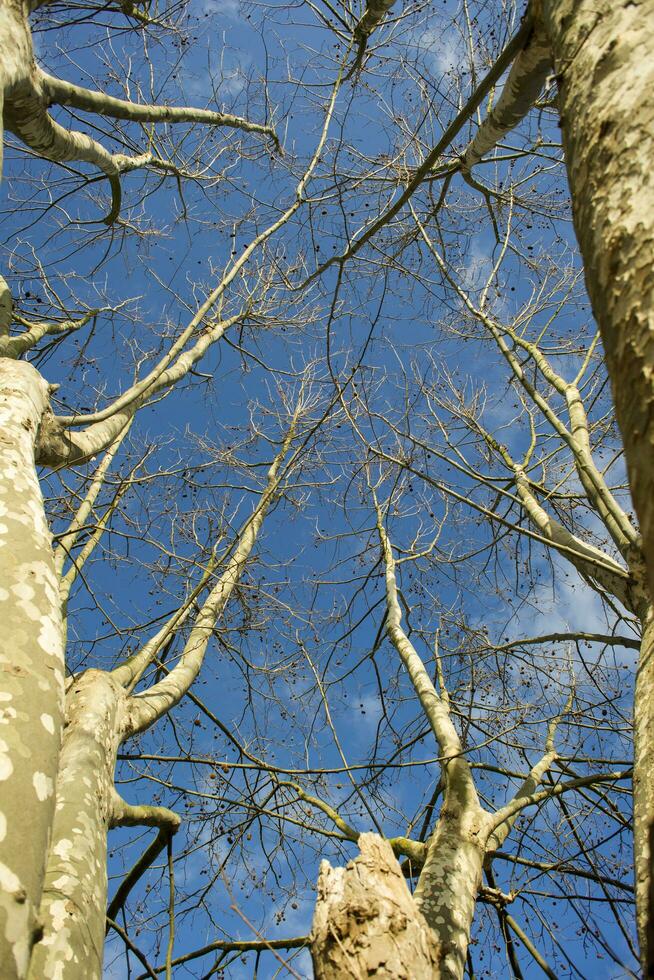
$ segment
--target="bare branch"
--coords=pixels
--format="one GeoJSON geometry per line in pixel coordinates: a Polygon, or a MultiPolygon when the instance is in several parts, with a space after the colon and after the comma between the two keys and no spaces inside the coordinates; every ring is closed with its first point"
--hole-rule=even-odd
{"type": "Polygon", "coordinates": [[[234,128],[268,137],[280,148],[279,140],[273,128],[267,125],[258,124],[237,116],[212,110],[191,107],[163,106],[140,104],[113,97],[101,92],[93,91],[54,77],[39,69],[38,77],[50,102],[118,119],[136,122],[167,123],[197,123],[214,126],[222,126],[234,128]]]}

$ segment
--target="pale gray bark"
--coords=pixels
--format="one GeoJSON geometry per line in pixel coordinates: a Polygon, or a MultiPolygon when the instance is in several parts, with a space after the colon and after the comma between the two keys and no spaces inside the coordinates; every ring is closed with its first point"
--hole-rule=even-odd
{"type": "Polygon", "coordinates": [[[444,688],[439,696],[423,663],[402,627],[392,549],[378,510],[378,528],[386,568],[387,632],[407,671],[439,746],[445,783],[444,802],[435,830],[427,846],[423,867],[414,896],[416,903],[438,940],[437,976],[451,980],[458,980],[463,974],[478,890],[481,880],[486,841],[490,830],[490,815],[481,807],[461,742],[450,717],[448,696],[444,688]]]}
{"type": "MultiPolygon", "coordinates": [[[[410,853],[414,869],[421,868],[414,896],[408,904],[393,877],[401,875],[400,866],[393,860],[390,840],[384,850],[377,835],[345,833],[358,842],[363,854],[344,869],[333,870],[325,861],[321,867],[312,935],[312,953],[319,980],[336,980],[341,977],[393,976],[398,963],[410,964],[409,976],[428,976],[444,980],[461,980],[464,974],[473,919],[482,883],[483,866],[510,833],[518,814],[527,806],[572,787],[572,783],[554,790],[537,791],[541,780],[557,758],[554,740],[558,724],[571,702],[549,724],[543,753],[509,803],[492,813],[481,806],[464,749],[450,716],[450,704],[439,655],[435,650],[436,670],[440,693],[403,627],[396,580],[396,565],[382,513],[372,489],[377,515],[377,527],[385,570],[387,633],[405,668],[438,744],[444,788],[443,802],[428,843],[406,841],[394,853],[410,853]],[[418,938],[430,947],[431,961],[427,972],[412,972],[418,938]],[[390,920],[393,904],[403,912],[396,920],[390,920]],[[416,923],[412,931],[404,920],[414,914],[416,923]]],[[[612,774],[610,778],[621,778],[623,774],[612,774]]]]}
{"type": "Polygon", "coordinates": [[[139,825],[159,827],[164,839],[179,828],[180,817],[164,808],[144,805],[132,806],[124,802],[114,790],[114,770],[118,748],[126,735],[127,693],[111,674],[100,670],[87,670],[71,682],[66,696],[66,722],[56,786],[56,808],[52,828],[45,880],[39,915],[43,931],[42,940],[35,945],[28,972],[28,980],[100,980],[102,973],[107,894],[107,835],[112,826],[139,825]]]}
{"type": "Polygon", "coordinates": [[[481,880],[486,841],[490,830],[490,816],[481,806],[459,736],[450,717],[448,696],[441,677],[441,695],[437,692],[425,667],[401,625],[401,612],[397,592],[395,565],[390,541],[383,525],[381,511],[377,507],[377,525],[385,564],[387,609],[387,632],[406,669],[437,741],[441,755],[445,786],[443,807],[427,848],[423,867],[414,896],[415,903],[438,939],[436,976],[449,980],[459,980],[463,975],[477,895],[481,880]]]}
{"type": "MultiPolygon", "coordinates": [[[[142,693],[136,694],[130,701],[126,731],[131,735],[146,729],[175,706],[187,692],[199,674],[213,629],[242,575],[253,549],[267,512],[278,496],[282,465],[295,433],[295,417],[280,450],[269,469],[266,486],[257,507],[241,528],[232,552],[226,561],[224,570],[201,606],[179,661],[166,677],[142,693]]],[[[153,658],[154,652],[146,645],[143,650],[114,672],[114,676],[131,690],[153,658]]]]}
{"type": "MultiPolygon", "coordinates": [[[[650,590],[654,594],[654,189],[651,172],[654,150],[654,0],[543,0],[543,16],[552,51],[558,86],[563,139],[577,235],[584,263],[586,283],[602,337],[626,458],[631,490],[640,525],[650,590]]],[[[654,951],[647,939],[654,916],[650,878],[649,844],[654,822],[654,798],[644,789],[652,771],[641,767],[650,756],[654,727],[654,697],[650,643],[645,644],[639,667],[635,709],[637,745],[635,811],[635,847],[637,870],[637,915],[643,968],[646,975],[654,975],[654,951]]]]}
{"type": "Polygon", "coordinates": [[[0,663],[0,782],[2,789],[2,811],[0,815],[0,960],[5,978],[24,977],[34,939],[55,802],[55,785],[61,736],[64,687],[63,638],[58,587],[49,532],[34,460],[34,445],[38,427],[48,402],[48,385],[30,364],[0,358],[0,619],[2,623],[0,663]]]}
{"type": "MultiPolygon", "coordinates": [[[[7,283],[3,276],[0,274],[0,345],[4,342],[8,334],[11,325],[12,317],[13,302],[11,292],[7,283]]],[[[2,356],[2,347],[0,346],[0,356],[2,356]]],[[[0,158],[0,168],[1,166],[1,156],[0,158]]]]}
{"type": "MultiPolygon", "coordinates": [[[[27,6],[20,0],[6,0],[0,7],[0,36],[2,47],[2,57],[0,61],[0,108],[4,116],[12,94],[30,72],[33,59],[32,43],[27,23],[27,6]]],[[[2,141],[0,137],[0,163],[2,162],[1,149],[2,141]]]]}
{"type": "Polygon", "coordinates": [[[471,928],[482,878],[482,872],[491,820],[490,814],[458,796],[454,785],[440,813],[435,830],[428,844],[427,853],[414,895],[416,904],[435,933],[439,942],[439,972],[435,975],[444,980],[460,980],[463,976],[470,938],[471,928]]]}
{"type": "Polygon", "coordinates": [[[278,145],[278,139],[272,127],[251,122],[241,117],[208,109],[162,105],[139,104],[109,96],[101,92],[90,90],[66,81],[58,79],[38,69],[38,79],[49,102],[119,119],[138,122],[171,123],[185,122],[234,128],[270,137],[278,145]]]}
{"type": "Polygon", "coordinates": [[[210,313],[254,253],[293,217],[304,203],[306,187],[312,176],[326,142],[341,81],[334,86],[314,153],[296,186],[292,202],[270,225],[256,235],[201,304],[185,328],[156,366],[104,409],[86,416],[58,418],[48,409],[43,417],[37,444],[37,461],[44,466],[69,466],[89,459],[108,447],[131,421],[137,411],[159,392],[180,382],[213,344],[219,341],[229,327],[243,320],[248,312],[247,307],[229,318],[209,320],[210,313]],[[80,432],[74,430],[78,426],[86,426],[80,432]]]}
{"type": "Polygon", "coordinates": [[[71,320],[65,320],[61,322],[54,322],[42,321],[38,323],[29,323],[19,316],[15,317],[16,321],[28,327],[22,334],[14,336],[8,336],[9,328],[12,318],[12,311],[11,298],[8,288],[4,294],[0,282],[0,357],[17,358],[29,351],[45,336],[59,335],[75,331],[84,326],[96,315],[98,311],[91,311],[75,321],[71,320]],[[2,323],[3,315],[7,324],[7,329],[3,336],[2,323]]]}
{"type": "Polygon", "coordinates": [[[21,0],[6,0],[0,11],[0,42],[3,54],[0,70],[0,89],[2,93],[2,126],[16,135],[35,152],[46,159],[59,162],[70,161],[83,161],[95,165],[109,177],[112,185],[112,207],[109,218],[115,218],[120,201],[120,186],[118,180],[120,173],[146,164],[153,158],[150,153],[135,157],[110,153],[100,143],[83,133],[65,129],[52,119],[47,110],[50,101],[34,59],[31,34],[28,23],[29,5],[21,0]]]}
{"type": "Polygon", "coordinates": [[[652,947],[654,923],[654,890],[652,870],[654,859],[653,843],[654,839],[654,609],[649,615],[645,628],[637,669],[634,709],[634,853],[637,922],[644,974],[648,977],[654,976],[654,951],[652,947]]]}
{"type": "Polygon", "coordinates": [[[396,0],[368,0],[363,13],[361,17],[354,27],[353,38],[357,45],[357,53],[355,61],[347,76],[348,79],[360,69],[366,51],[368,40],[373,31],[377,28],[394,4],[396,0]]]}
{"type": "Polygon", "coordinates": [[[317,888],[317,900],[311,935],[312,955],[316,980],[367,980],[370,976],[383,980],[414,980],[438,976],[439,951],[437,938],[416,906],[389,843],[375,834],[362,834],[359,839],[360,855],[344,868],[332,868],[327,861],[322,861],[317,888]]]}
{"type": "Polygon", "coordinates": [[[354,32],[355,39],[359,40],[363,38],[367,38],[380,23],[393,6],[396,0],[368,0],[363,14],[356,26],[354,32]]]}
{"type": "MultiPolygon", "coordinates": [[[[0,656],[0,775],[3,803],[0,819],[0,959],[3,979],[58,980],[97,980],[101,977],[107,891],[106,859],[108,830],[114,825],[151,825],[168,835],[177,829],[179,817],[158,807],[130,806],[118,798],[112,784],[117,751],[123,739],[155,722],[185,695],[200,670],[209,638],[250,556],[267,511],[276,499],[284,472],[282,464],[293,438],[297,414],[268,474],[268,481],[258,506],[245,522],[220,573],[200,609],[180,661],[161,682],[145,693],[133,694],[132,689],[157,654],[160,638],[175,633],[193,610],[193,601],[208,584],[211,568],[188,603],[182,605],[162,632],[126,665],[111,673],[90,669],[69,682],[64,704],[64,634],[61,611],[68,595],[62,560],[55,562],[35,465],[35,440],[48,408],[48,385],[29,363],[0,357],[0,611],[3,641],[0,656]]],[[[69,545],[89,512],[114,451],[101,463],[69,530],[69,545]]]]}
{"type": "Polygon", "coordinates": [[[522,467],[514,464],[517,492],[526,513],[531,521],[554,546],[565,550],[566,556],[570,562],[587,581],[596,582],[611,595],[614,596],[628,608],[633,608],[632,591],[635,584],[628,572],[603,551],[583,541],[571,533],[558,521],[552,518],[539,503],[531,489],[529,481],[522,467]]]}
{"type": "MultiPolygon", "coordinates": [[[[168,810],[150,806],[131,806],[120,800],[113,787],[113,774],[119,745],[137,730],[143,730],[176,704],[190,687],[200,669],[209,638],[245,566],[279,482],[278,469],[287,444],[271,469],[269,491],[238,537],[232,557],[203,604],[180,661],[164,680],[143,694],[130,694],[132,687],[157,654],[158,644],[146,644],[142,653],[111,673],[89,669],[71,682],[66,699],[66,725],[56,787],[56,807],[40,914],[44,936],[35,948],[28,975],[31,980],[96,980],[101,977],[107,893],[107,833],[113,825],[142,825],[158,827],[164,833],[175,833],[180,819],[168,810]]],[[[178,615],[173,628],[178,628],[186,616],[178,615]]]]}
{"type": "Polygon", "coordinates": [[[125,691],[106,672],[89,670],[73,681],[67,694],[66,723],[56,787],[57,806],[52,827],[52,835],[40,916],[43,927],[43,937],[34,949],[28,976],[32,980],[99,980],[102,970],[107,884],[107,836],[112,815],[113,774],[125,710],[125,691]]]}

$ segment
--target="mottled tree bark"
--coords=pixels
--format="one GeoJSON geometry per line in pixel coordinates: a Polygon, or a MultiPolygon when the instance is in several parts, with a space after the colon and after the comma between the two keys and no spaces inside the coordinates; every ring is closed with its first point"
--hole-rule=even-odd
{"type": "Polygon", "coordinates": [[[547,0],[544,5],[559,87],[561,122],[576,230],[584,262],[587,287],[601,331],[628,465],[632,492],[640,523],[652,592],[654,588],[654,188],[650,168],[654,153],[654,0],[601,0],[547,0]]]}
{"type": "MultiPolygon", "coordinates": [[[[113,825],[156,826],[164,836],[175,833],[181,818],[165,808],[126,804],[113,789],[117,751],[123,740],[153,724],[179,702],[198,676],[212,631],[246,565],[269,507],[276,500],[285,471],[282,465],[294,436],[297,414],[268,472],[268,479],[256,509],[245,520],[224,563],[199,611],[180,660],[165,678],[142,693],[133,689],[157,654],[161,642],[183,624],[193,605],[182,606],[130,661],[111,672],[90,669],[67,681],[64,713],[64,632],[61,611],[68,595],[57,577],[64,565],[54,559],[34,457],[47,425],[49,386],[34,367],[25,362],[0,357],[0,620],[3,628],[0,667],[0,976],[5,980],[97,980],[101,977],[107,894],[107,833],[113,825]]],[[[214,569],[212,564],[197,588],[196,598],[207,584],[214,569]]],[[[71,526],[73,530],[86,515],[84,503],[71,526]]]]}
{"type": "Polygon", "coordinates": [[[549,723],[543,753],[508,803],[492,813],[481,805],[465,750],[450,715],[450,700],[436,643],[434,654],[438,689],[402,624],[393,548],[373,486],[369,483],[377,514],[377,527],[385,569],[386,593],[386,632],[401,660],[438,744],[442,771],[443,802],[428,843],[411,842],[413,869],[421,868],[414,895],[407,903],[405,890],[395,882],[402,873],[392,854],[391,844],[374,835],[348,833],[349,839],[358,841],[362,854],[345,869],[332,869],[325,861],[321,868],[312,936],[312,952],[318,980],[339,980],[343,978],[427,976],[444,980],[462,980],[468,953],[473,919],[481,887],[484,864],[508,837],[521,810],[549,795],[538,791],[539,784],[556,759],[555,736],[561,717],[569,710],[571,701],[549,723]],[[419,959],[428,951],[428,961],[419,959]]]}
{"type": "MultiPolygon", "coordinates": [[[[0,275],[0,343],[4,342],[8,336],[12,319],[13,302],[10,290],[6,281],[2,275],[0,275]]],[[[0,168],[1,166],[1,148],[0,146],[0,168]]],[[[0,113],[2,108],[0,104],[0,113]]]]}
{"type": "Polygon", "coordinates": [[[484,857],[491,817],[479,807],[466,807],[459,813],[442,813],[428,846],[426,859],[414,896],[416,904],[437,937],[439,945],[438,977],[444,980],[459,980],[463,975],[479,888],[481,884],[484,857]]]}
{"type": "MultiPolygon", "coordinates": [[[[22,0],[5,0],[0,6],[0,47],[2,54],[0,61],[0,114],[4,123],[8,102],[12,94],[29,73],[33,57],[31,39],[27,26],[27,9],[22,0]]],[[[0,176],[2,173],[2,155],[3,135],[0,130],[0,176]]]]}
{"type": "Polygon", "coordinates": [[[372,977],[389,980],[414,980],[439,976],[439,941],[414,902],[390,844],[376,834],[362,834],[359,839],[360,855],[344,868],[332,868],[327,861],[322,861],[317,889],[317,899],[311,936],[313,961],[316,980],[366,979],[372,977]]]}
{"type": "Polygon", "coordinates": [[[43,930],[42,940],[35,946],[28,976],[34,980],[100,980],[102,967],[107,891],[107,836],[113,814],[115,792],[113,788],[115,763],[125,710],[125,691],[109,674],[90,669],[71,682],[66,701],[66,726],[61,753],[56,795],[57,804],[40,914],[43,930]]]}
{"type": "Polygon", "coordinates": [[[0,619],[2,623],[0,655],[0,788],[2,796],[0,819],[0,958],[3,979],[24,976],[37,929],[37,919],[55,803],[55,785],[61,736],[64,683],[63,639],[58,586],[49,533],[34,461],[34,446],[39,423],[48,403],[48,385],[29,363],[0,359],[0,619]]]}
{"type": "MultiPolygon", "coordinates": [[[[543,0],[543,15],[551,46],[559,90],[561,122],[576,231],[584,263],[587,288],[601,332],[626,458],[632,495],[641,528],[650,589],[654,595],[654,182],[651,177],[654,151],[654,0],[543,0]]],[[[646,793],[646,781],[652,778],[651,768],[639,771],[645,752],[651,760],[652,716],[654,697],[650,645],[645,646],[639,670],[636,701],[637,776],[635,836],[639,938],[645,975],[654,975],[654,950],[647,948],[647,923],[654,915],[650,907],[649,835],[654,819],[651,793],[646,793]]]]}
{"type": "Polygon", "coordinates": [[[483,863],[491,820],[490,815],[479,809],[474,812],[466,811],[453,819],[441,816],[426,852],[425,862],[413,898],[409,893],[402,872],[389,843],[373,833],[359,836],[360,855],[344,868],[332,868],[326,861],[321,864],[311,941],[316,980],[338,980],[345,977],[363,980],[371,976],[396,980],[427,977],[442,980],[460,980],[463,976],[473,919],[482,878],[483,863]]]}
{"type": "Polygon", "coordinates": [[[382,849],[380,837],[363,834],[358,839],[363,854],[344,870],[323,865],[318,888],[318,900],[313,930],[312,953],[320,980],[335,980],[340,977],[433,977],[442,980],[460,980],[463,974],[488,838],[493,828],[493,817],[481,807],[463,748],[450,716],[449,698],[436,651],[440,694],[403,627],[397,590],[396,565],[382,513],[372,490],[377,512],[377,527],[385,568],[387,610],[386,631],[404,666],[438,744],[443,761],[444,800],[435,828],[424,852],[424,863],[413,899],[405,901],[406,886],[396,884],[403,876],[389,843],[382,849]],[[427,954],[429,959],[416,969],[417,958],[427,954]]]}
{"type": "Polygon", "coordinates": [[[643,637],[637,670],[634,710],[634,854],[637,922],[644,974],[647,978],[654,976],[654,949],[652,945],[652,933],[654,926],[654,888],[652,840],[654,835],[654,614],[651,610],[643,637]]]}
{"type": "Polygon", "coordinates": [[[41,73],[35,64],[28,18],[31,6],[23,0],[4,0],[0,14],[0,43],[2,47],[2,67],[0,71],[0,84],[3,100],[2,115],[3,127],[13,132],[36,152],[50,160],[85,160],[96,164],[108,174],[118,174],[121,160],[109,153],[94,140],[84,134],[66,130],[51,119],[47,112],[50,96],[41,73]]]}

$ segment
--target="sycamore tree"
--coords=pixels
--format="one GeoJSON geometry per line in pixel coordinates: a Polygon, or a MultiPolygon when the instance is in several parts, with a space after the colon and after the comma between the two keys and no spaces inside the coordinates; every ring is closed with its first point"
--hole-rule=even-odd
{"type": "Polygon", "coordinates": [[[650,459],[651,210],[650,204],[652,4],[540,3],[348,4],[80,3],[7,1],[1,9],[4,226],[0,310],[2,698],[0,860],[0,962],[7,977],[86,977],[107,976],[309,976],[377,976],[576,975],[650,972],[651,690],[652,477],[650,459]],[[580,243],[586,294],[570,218],[580,243]]]}
{"type": "MultiPolygon", "coordinates": [[[[391,841],[392,848],[409,858],[417,915],[408,916],[402,879],[392,880],[392,851],[377,857],[378,839],[364,834],[362,854],[344,870],[322,867],[314,932],[314,959],[318,976],[342,975],[355,962],[355,975],[366,975],[384,955],[391,975],[463,976],[477,902],[495,902],[504,935],[526,941],[522,924],[531,914],[522,904],[531,889],[504,882],[503,862],[521,861],[511,844],[528,840],[534,868],[549,870],[557,818],[575,827],[566,793],[591,787],[590,796],[625,777],[603,741],[603,722],[632,697],[622,672],[630,661],[619,650],[649,650],[650,606],[635,528],[616,455],[615,436],[592,321],[571,336],[553,329],[564,295],[567,308],[582,311],[575,270],[554,282],[549,267],[533,263],[531,296],[509,321],[498,314],[510,305],[502,273],[508,236],[485,281],[475,281],[451,249],[447,263],[417,217],[426,254],[438,263],[453,294],[440,351],[447,345],[447,332],[459,340],[454,373],[437,357],[393,350],[398,362],[406,361],[396,398],[377,403],[376,385],[360,385],[343,406],[367,453],[366,475],[385,586],[383,629],[408,675],[426,730],[436,738],[441,772],[432,798],[424,801],[428,836],[391,841]],[[602,633],[580,628],[584,617],[575,613],[579,588],[589,594],[588,622],[603,623],[602,633]],[[523,753],[540,728],[540,738],[523,757],[531,763],[519,781],[519,765],[506,766],[519,744],[523,753]],[[468,512],[467,534],[459,527],[455,539],[468,547],[457,555],[450,530],[459,511],[468,512]],[[492,382],[482,386],[465,371],[469,362],[483,362],[492,382]],[[450,576],[458,587],[454,603],[440,610],[450,576]],[[469,702],[462,705],[461,676],[469,702]],[[374,896],[363,915],[364,895],[374,896]],[[505,624],[498,638],[498,610],[505,624]],[[598,749],[589,752],[589,731],[598,749]]],[[[531,943],[528,951],[546,974],[557,977],[565,967],[531,943]]],[[[588,825],[581,835],[574,829],[574,843],[588,859],[588,825]]],[[[521,976],[520,958],[507,942],[508,967],[521,976]]],[[[627,935],[618,899],[616,925],[627,935]]],[[[615,808],[616,833],[625,812],[615,808]]],[[[514,216],[507,208],[507,231],[514,216]]]]}
{"type": "MultiPolygon", "coordinates": [[[[649,599],[654,564],[649,529],[651,467],[649,405],[651,398],[651,367],[647,353],[652,327],[651,282],[642,264],[649,268],[651,253],[651,207],[639,188],[649,186],[644,155],[652,146],[651,105],[646,96],[654,37],[654,12],[648,4],[529,3],[519,27],[485,76],[481,78],[474,40],[483,17],[471,18],[469,5],[463,4],[461,26],[471,50],[468,66],[475,87],[464,101],[461,83],[453,86],[463,107],[447,126],[439,118],[440,138],[411,140],[404,116],[393,106],[389,115],[399,130],[394,159],[404,171],[403,187],[369,224],[348,236],[341,254],[321,265],[319,274],[359,256],[367,262],[366,245],[397,263],[407,236],[393,244],[390,231],[400,232],[406,206],[412,211],[418,234],[429,247],[441,275],[449,282],[445,249],[458,235],[447,212],[448,195],[457,176],[484,198],[498,247],[501,243],[494,207],[506,208],[511,198],[505,186],[512,174],[497,164],[497,151],[531,110],[538,110],[538,144],[543,143],[544,115],[553,108],[561,129],[576,229],[584,262],[586,284],[602,337],[622,435],[634,504],[643,528],[642,534],[621,517],[625,538],[618,545],[631,564],[631,573],[639,593],[638,608],[645,639],[639,663],[635,699],[635,860],[639,936],[643,969],[652,972],[650,932],[652,916],[651,839],[654,824],[649,776],[652,746],[652,662],[648,629],[651,618],[649,599]],[[492,96],[469,140],[455,149],[451,143],[463,132],[504,69],[511,66],[499,98],[492,96]],[[493,183],[478,182],[473,170],[485,160],[496,165],[493,183]],[[428,182],[432,185],[422,222],[411,203],[428,182]],[[426,219],[436,219],[436,247],[425,230],[426,219]],[[627,180],[633,179],[639,192],[626,193],[627,180]]],[[[558,391],[570,404],[572,433],[584,427],[584,412],[578,416],[573,402],[575,385],[558,378],[558,391]]],[[[602,495],[601,480],[589,475],[588,463],[577,465],[587,492],[593,482],[602,495]]],[[[520,358],[513,356],[515,373],[523,370],[520,358]]],[[[483,21],[488,36],[494,36],[488,21],[483,21]]],[[[485,303],[490,282],[481,296],[485,303]]]]}

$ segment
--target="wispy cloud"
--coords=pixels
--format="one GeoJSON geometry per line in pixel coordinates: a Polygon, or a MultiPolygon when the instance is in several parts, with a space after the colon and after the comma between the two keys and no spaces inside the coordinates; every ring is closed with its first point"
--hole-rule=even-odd
{"type": "Polygon", "coordinates": [[[416,33],[414,41],[415,46],[425,55],[425,59],[435,73],[444,74],[461,65],[466,53],[461,36],[453,32],[444,32],[429,28],[416,33]]]}
{"type": "Polygon", "coordinates": [[[241,11],[240,0],[205,0],[201,5],[201,12],[210,15],[218,15],[229,20],[235,20],[240,19],[241,11]]]}

